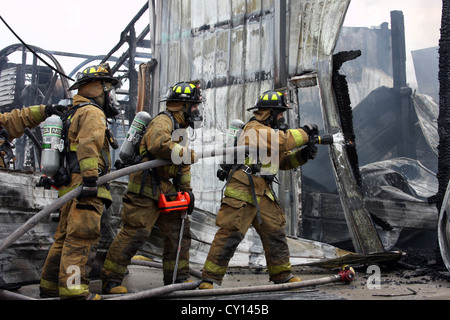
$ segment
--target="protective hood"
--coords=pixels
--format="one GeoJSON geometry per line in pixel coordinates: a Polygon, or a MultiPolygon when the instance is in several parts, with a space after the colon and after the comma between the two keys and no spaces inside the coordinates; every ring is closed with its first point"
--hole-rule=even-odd
{"type": "Polygon", "coordinates": [[[253,112],[253,113],[256,119],[256,120],[260,121],[264,121],[270,117],[272,110],[273,109],[259,109],[253,112]]]}
{"type": "Polygon", "coordinates": [[[103,93],[103,87],[101,82],[99,81],[94,81],[96,82],[91,82],[80,86],[78,90],[78,94],[85,97],[90,98],[95,98],[101,96],[103,93]]]}

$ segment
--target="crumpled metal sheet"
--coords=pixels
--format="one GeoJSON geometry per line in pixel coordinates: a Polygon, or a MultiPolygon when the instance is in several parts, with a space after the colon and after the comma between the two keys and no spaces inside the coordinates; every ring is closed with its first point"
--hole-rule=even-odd
{"type": "Polygon", "coordinates": [[[365,204],[369,212],[378,219],[378,224],[382,230],[378,232],[384,236],[383,243],[387,250],[395,245],[402,230],[428,231],[433,231],[437,230],[438,214],[435,204],[429,203],[427,199],[436,194],[438,187],[438,183],[434,173],[422,165],[419,161],[407,158],[397,158],[373,163],[361,167],[362,181],[362,186],[365,204]]]}
{"type": "MultiPolygon", "coordinates": [[[[0,239],[5,238],[25,222],[29,217],[38,212],[57,197],[57,191],[34,187],[40,178],[32,172],[24,172],[1,169],[0,174],[0,239]]],[[[40,277],[40,269],[46,256],[46,252],[53,242],[53,235],[56,229],[56,223],[48,219],[28,232],[14,243],[11,247],[0,253],[0,286],[10,283],[23,282],[31,282],[40,277]]]]}
{"type": "Polygon", "coordinates": [[[430,148],[437,157],[438,153],[437,147],[439,143],[438,129],[437,120],[439,115],[439,111],[438,102],[436,101],[430,96],[422,94],[413,94],[413,100],[415,109],[419,122],[420,127],[424,137],[426,140],[430,148]]]}
{"type": "MultiPolygon", "coordinates": [[[[4,239],[22,225],[32,216],[57,199],[58,195],[57,191],[53,189],[49,190],[36,186],[42,174],[33,172],[4,169],[0,169],[0,239],[4,239]]],[[[27,232],[8,248],[0,253],[0,287],[10,287],[19,284],[34,283],[40,280],[41,271],[49,249],[53,243],[53,238],[58,222],[58,212],[55,212],[27,232]]],[[[115,236],[121,222],[120,215],[122,195],[126,184],[113,182],[111,186],[114,197],[114,204],[102,215],[101,228],[102,236],[99,247],[99,255],[104,254],[115,236]]]]}
{"type": "MultiPolygon", "coordinates": [[[[196,208],[193,213],[189,218],[191,221],[191,231],[192,241],[190,253],[190,260],[192,264],[203,265],[206,259],[211,244],[218,229],[215,223],[215,214],[196,208]]],[[[328,244],[310,240],[291,237],[287,238],[288,243],[291,255],[291,265],[301,265],[320,261],[324,259],[334,259],[350,253],[328,244]]],[[[241,267],[262,268],[266,267],[264,252],[261,241],[254,228],[250,228],[242,242],[238,246],[234,255],[229,264],[230,267],[241,267]]],[[[155,226],[149,239],[137,253],[146,256],[156,261],[161,261],[162,257],[163,239],[161,232],[155,226]]]]}
{"type": "Polygon", "coordinates": [[[438,227],[438,236],[439,246],[442,258],[446,267],[450,272],[450,184],[449,182],[444,198],[439,216],[438,227]]]}

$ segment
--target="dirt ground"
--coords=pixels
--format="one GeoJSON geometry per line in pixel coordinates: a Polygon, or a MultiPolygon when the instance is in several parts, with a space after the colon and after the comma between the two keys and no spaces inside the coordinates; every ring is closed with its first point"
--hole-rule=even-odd
{"type": "MultiPolygon", "coordinates": [[[[285,291],[279,291],[267,293],[251,293],[239,295],[231,295],[204,297],[199,298],[193,297],[178,298],[177,300],[251,300],[270,301],[277,300],[282,301],[291,300],[383,300],[387,301],[402,300],[450,300],[450,273],[441,260],[439,252],[432,250],[406,249],[406,255],[400,260],[387,265],[367,266],[351,266],[355,269],[356,275],[353,281],[347,284],[338,282],[321,285],[304,287],[285,291]]],[[[123,284],[132,292],[139,292],[155,288],[163,287],[162,278],[162,273],[160,269],[134,265],[128,267],[129,273],[125,278],[123,284]]],[[[215,288],[236,288],[248,286],[261,286],[270,285],[266,270],[230,268],[224,279],[222,286],[215,286],[215,288]]],[[[328,277],[338,274],[338,269],[331,270],[323,268],[314,267],[294,266],[292,271],[304,281],[328,277]]],[[[16,293],[38,299],[38,285],[31,285],[20,288],[16,293]]],[[[91,283],[91,292],[101,294],[101,282],[94,279],[91,283]]],[[[190,266],[195,270],[200,270],[201,266],[190,266]]],[[[109,299],[109,295],[102,298],[109,299]]],[[[163,300],[169,299],[162,296],[163,300]]]]}
{"type": "MultiPolygon", "coordinates": [[[[339,300],[364,301],[374,300],[387,301],[408,300],[412,301],[423,300],[450,300],[450,273],[443,263],[439,253],[435,250],[409,249],[411,250],[402,250],[407,253],[401,260],[384,265],[368,266],[351,266],[355,269],[356,275],[353,281],[347,284],[338,282],[274,292],[253,293],[203,297],[190,297],[176,298],[177,304],[192,301],[199,303],[223,300],[244,301],[271,301],[326,300],[330,301],[339,300]]],[[[163,287],[161,269],[135,265],[129,265],[129,273],[125,278],[123,284],[132,292],[139,292],[151,289],[163,287]]],[[[262,269],[256,270],[252,269],[230,268],[224,279],[222,286],[215,285],[215,288],[237,288],[270,285],[266,270],[262,269]]],[[[338,274],[338,269],[331,270],[317,267],[294,266],[292,271],[304,281],[324,278],[338,274]]],[[[22,287],[14,292],[39,300],[38,284],[22,287]]],[[[91,280],[91,291],[101,295],[101,280],[91,280]]],[[[168,300],[169,298],[164,296],[151,298],[155,299],[168,300]]],[[[200,271],[202,266],[191,266],[192,269],[200,271]]],[[[103,295],[104,300],[112,297],[103,295]]],[[[198,280],[194,276],[192,280],[198,280]]]]}

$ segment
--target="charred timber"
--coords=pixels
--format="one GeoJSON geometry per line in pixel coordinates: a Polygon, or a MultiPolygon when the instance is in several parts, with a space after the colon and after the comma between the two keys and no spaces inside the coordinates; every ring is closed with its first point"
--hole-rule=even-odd
{"type": "Polygon", "coordinates": [[[353,115],[352,111],[347,79],[346,76],[339,73],[340,68],[344,62],[355,59],[361,55],[360,49],[355,51],[347,51],[338,53],[333,56],[333,76],[332,80],[334,89],[335,91],[337,107],[339,111],[340,120],[345,141],[352,142],[345,145],[345,150],[347,153],[357,185],[361,187],[361,176],[359,168],[357,150],[356,151],[355,137],[353,125],[353,115]]]}
{"type": "Polygon", "coordinates": [[[436,204],[439,211],[440,211],[450,176],[450,105],[450,0],[443,0],[441,27],[441,38],[439,42],[439,71],[438,75],[440,88],[439,91],[439,106],[438,129],[439,138],[438,153],[438,169],[437,178],[439,183],[436,204]]]}

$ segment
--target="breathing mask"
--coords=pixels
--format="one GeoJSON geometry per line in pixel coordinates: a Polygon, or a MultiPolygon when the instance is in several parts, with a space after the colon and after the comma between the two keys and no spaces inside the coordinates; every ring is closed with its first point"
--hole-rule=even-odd
{"type": "Polygon", "coordinates": [[[194,129],[200,128],[203,120],[203,118],[200,113],[200,111],[197,104],[192,104],[191,106],[187,107],[187,113],[185,113],[185,118],[188,125],[189,126],[194,129]]]}
{"type": "Polygon", "coordinates": [[[106,85],[104,81],[103,84],[103,88],[105,96],[105,100],[104,107],[105,115],[109,118],[115,118],[120,112],[120,104],[118,101],[116,93],[115,88],[114,86],[110,84],[106,85]]]}

